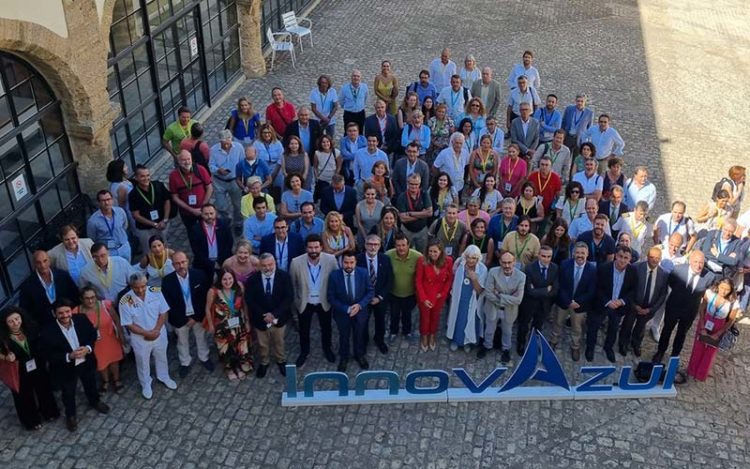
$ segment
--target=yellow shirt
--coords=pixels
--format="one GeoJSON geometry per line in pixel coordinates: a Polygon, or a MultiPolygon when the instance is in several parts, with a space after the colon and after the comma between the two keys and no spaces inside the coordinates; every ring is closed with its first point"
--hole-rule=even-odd
{"type": "MultiPolygon", "coordinates": [[[[253,207],[253,201],[254,197],[249,193],[241,197],[241,214],[244,218],[248,218],[254,215],[255,211],[253,207]]],[[[269,213],[276,213],[275,206],[273,198],[269,195],[264,193],[263,196],[266,200],[267,208],[269,213]]]]}

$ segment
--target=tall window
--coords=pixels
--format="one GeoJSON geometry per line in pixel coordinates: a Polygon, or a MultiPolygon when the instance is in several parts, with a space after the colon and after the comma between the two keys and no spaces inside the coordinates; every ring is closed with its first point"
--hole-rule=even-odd
{"type": "Polygon", "coordinates": [[[42,76],[21,58],[5,53],[0,53],[0,304],[4,304],[31,272],[30,251],[38,247],[49,248],[60,222],[83,221],[70,219],[70,214],[63,213],[76,202],[80,202],[80,192],[70,147],[65,132],[59,102],[42,76]]]}

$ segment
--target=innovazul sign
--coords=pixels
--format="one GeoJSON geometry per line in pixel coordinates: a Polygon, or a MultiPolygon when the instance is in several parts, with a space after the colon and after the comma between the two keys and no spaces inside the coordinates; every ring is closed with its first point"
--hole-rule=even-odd
{"type": "Polygon", "coordinates": [[[535,330],[518,366],[507,381],[499,387],[492,387],[507,371],[507,367],[497,367],[480,382],[476,382],[463,368],[453,368],[451,373],[461,381],[463,387],[449,387],[451,374],[443,370],[417,370],[407,374],[402,388],[400,375],[394,371],[378,370],[360,372],[354,380],[354,390],[349,390],[350,380],[345,372],[315,372],[307,374],[303,381],[303,391],[297,391],[297,366],[287,365],[286,390],[282,395],[282,406],[305,406],[435,402],[540,400],[630,399],[635,398],[672,398],[676,396],[674,380],[679,364],[679,357],[673,357],[669,360],[665,374],[663,365],[655,365],[647,382],[631,382],[632,367],[626,366],[621,369],[616,385],[601,383],[605,379],[617,371],[615,366],[583,366],[579,372],[590,377],[582,383],[574,386],[570,385],[558,359],[542,334],[535,330]],[[333,381],[338,385],[336,390],[315,390],[314,385],[320,381],[333,381]],[[372,389],[367,387],[368,383],[381,380],[388,382],[388,389],[372,389]],[[531,380],[545,382],[553,386],[521,386],[531,380]],[[430,379],[433,383],[428,386],[417,385],[420,379],[430,379]],[[665,377],[660,385],[662,373],[665,377]]]}

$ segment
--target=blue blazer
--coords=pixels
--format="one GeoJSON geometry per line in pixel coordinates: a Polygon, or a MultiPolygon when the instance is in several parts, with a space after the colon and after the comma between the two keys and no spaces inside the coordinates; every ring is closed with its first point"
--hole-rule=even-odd
{"type": "Polygon", "coordinates": [[[347,226],[354,229],[353,218],[355,213],[357,202],[357,194],[355,189],[345,186],[344,191],[344,198],[340,209],[336,207],[334,195],[333,187],[329,186],[322,191],[320,203],[320,210],[323,215],[327,215],[331,211],[337,211],[341,213],[347,226]]]}
{"type": "Polygon", "coordinates": [[[577,289],[573,292],[574,278],[574,266],[575,262],[572,258],[564,261],[561,265],[559,271],[560,278],[557,305],[566,310],[572,301],[576,301],[581,307],[576,312],[586,312],[590,310],[596,293],[597,276],[596,271],[596,265],[592,262],[587,262],[578,285],[577,289]]]}
{"type": "MultiPolygon", "coordinates": [[[[376,284],[374,288],[374,296],[378,298],[382,301],[387,297],[391,290],[393,279],[392,264],[390,258],[386,255],[382,253],[378,253],[377,258],[377,277],[376,284]]],[[[357,255],[357,266],[365,269],[367,273],[369,282],[369,267],[366,253],[361,253],[357,255]]]]}
{"type": "MultiPolygon", "coordinates": [[[[305,253],[305,242],[298,233],[288,232],[287,237],[288,242],[287,245],[289,252],[287,256],[287,265],[283,266],[285,271],[289,272],[289,267],[293,258],[305,253]]],[[[275,234],[272,233],[261,238],[260,247],[260,254],[269,253],[276,257],[276,243],[275,234]]]]}
{"type": "Polygon", "coordinates": [[[378,119],[376,115],[372,114],[365,119],[364,124],[364,131],[365,137],[374,136],[378,137],[378,148],[383,149],[384,142],[387,149],[383,150],[387,153],[393,152],[399,149],[400,143],[401,133],[398,128],[396,120],[393,116],[386,114],[385,143],[383,140],[378,119]]]}
{"type": "MultiPolygon", "coordinates": [[[[582,133],[592,126],[594,114],[592,110],[588,108],[584,108],[583,114],[577,124],[577,140],[582,133]]],[[[565,108],[562,121],[562,128],[569,134],[574,125],[574,120],[576,109],[576,105],[570,105],[565,108]]]]}
{"type": "MultiPolygon", "coordinates": [[[[333,314],[347,314],[347,310],[352,304],[347,293],[343,269],[338,269],[330,273],[327,292],[329,303],[331,304],[333,314]]],[[[357,267],[355,271],[355,288],[356,292],[355,299],[355,303],[360,305],[361,311],[366,311],[367,306],[373,297],[373,289],[370,285],[368,271],[361,267],[357,267]]]]}

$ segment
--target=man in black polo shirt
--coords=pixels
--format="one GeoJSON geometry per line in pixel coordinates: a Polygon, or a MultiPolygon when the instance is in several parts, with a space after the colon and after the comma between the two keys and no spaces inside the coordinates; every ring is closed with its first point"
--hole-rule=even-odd
{"type": "Polygon", "coordinates": [[[149,252],[148,240],[151,236],[159,234],[166,244],[169,218],[171,207],[171,196],[162,182],[156,181],[151,182],[149,169],[143,165],[139,164],[135,168],[136,185],[130,192],[128,196],[130,210],[135,221],[134,232],[139,241],[143,253],[149,252]]]}
{"type": "Polygon", "coordinates": [[[432,215],[432,204],[428,192],[420,189],[421,181],[421,175],[414,173],[408,177],[407,191],[399,195],[396,205],[400,213],[399,216],[402,223],[402,230],[409,240],[414,249],[420,252],[424,251],[427,240],[427,227],[429,219],[432,215]]]}

